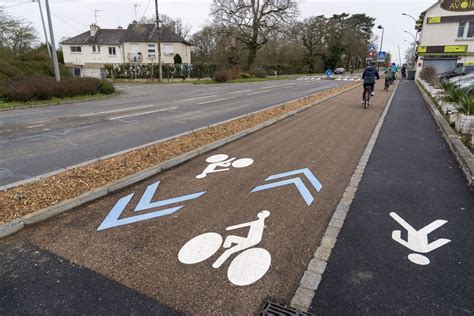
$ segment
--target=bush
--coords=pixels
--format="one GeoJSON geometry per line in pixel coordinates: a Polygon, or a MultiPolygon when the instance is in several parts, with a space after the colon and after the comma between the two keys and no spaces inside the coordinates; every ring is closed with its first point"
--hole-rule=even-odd
{"type": "Polygon", "coordinates": [[[260,78],[266,78],[267,74],[265,70],[261,68],[254,68],[256,69],[252,69],[251,72],[250,72],[253,77],[260,78]]]}
{"type": "Polygon", "coordinates": [[[420,77],[425,81],[431,84],[432,85],[437,85],[439,82],[438,76],[435,68],[431,66],[426,66],[428,67],[424,67],[422,71],[420,73],[420,77]]]}
{"type": "Polygon", "coordinates": [[[104,80],[101,80],[100,85],[100,92],[104,94],[111,94],[115,92],[115,89],[112,83],[108,81],[104,80]]]}
{"type": "Polygon", "coordinates": [[[457,108],[458,112],[462,113],[469,116],[472,114],[474,114],[474,98],[471,97],[469,93],[466,93],[466,95],[462,96],[459,101],[459,105],[457,108]]]}
{"type": "Polygon", "coordinates": [[[233,76],[233,74],[231,70],[221,69],[215,72],[213,76],[213,80],[220,83],[224,83],[230,80],[232,80],[233,76]]]}
{"type": "Polygon", "coordinates": [[[251,78],[251,75],[247,73],[241,73],[240,75],[242,79],[247,79],[251,78]]]}
{"type": "Polygon", "coordinates": [[[447,95],[443,97],[444,102],[455,103],[460,103],[461,99],[463,98],[470,97],[469,92],[468,90],[455,87],[456,86],[452,85],[450,86],[446,86],[446,91],[445,89],[446,94],[447,95]]]}
{"type": "Polygon", "coordinates": [[[46,100],[54,98],[52,97],[61,98],[85,95],[93,95],[101,93],[108,94],[115,92],[112,84],[108,82],[93,78],[67,78],[57,83],[52,77],[38,76],[29,78],[12,82],[4,91],[5,98],[9,101],[21,101],[25,102],[35,100],[46,100]]]}

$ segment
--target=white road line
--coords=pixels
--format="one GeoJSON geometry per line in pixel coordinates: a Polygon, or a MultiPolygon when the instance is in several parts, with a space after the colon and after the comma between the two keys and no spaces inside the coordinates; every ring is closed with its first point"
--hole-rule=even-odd
{"type": "Polygon", "coordinates": [[[259,88],[257,90],[269,89],[274,88],[280,87],[280,85],[274,85],[276,86],[271,86],[259,88]]]}
{"type": "Polygon", "coordinates": [[[229,93],[230,94],[235,94],[247,92],[254,91],[253,89],[250,89],[246,90],[242,90],[229,93]]]}
{"type": "Polygon", "coordinates": [[[117,120],[125,118],[133,117],[138,116],[155,113],[162,112],[175,109],[179,108],[177,107],[171,107],[173,108],[169,108],[157,110],[151,111],[143,112],[127,115],[117,117],[113,117],[108,120],[117,120]]]}
{"type": "Polygon", "coordinates": [[[184,102],[197,100],[207,98],[214,97],[217,95],[207,95],[205,96],[204,96],[193,98],[181,100],[175,101],[175,103],[184,102]]]}
{"type": "Polygon", "coordinates": [[[151,104],[151,105],[138,106],[136,107],[126,108],[114,110],[98,112],[93,113],[85,114],[80,115],[80,117],[94,116],[95,115],[101,114],[105,114],[121,112],[133,110],[138,109],[147,108],[155,106],[156,105],[151,104]]]}
{"type": "Polygon", "coordinates": [[[37,124],[39,125],[34,125],[26,127],[28,129],[39,127],[45,126],[45,124],[37,124]]]}
{"type": "Polygon", "coordinates": [[[247,94],[247,96],[251,96],[259,94],[268,93],[266,92],[271,92],[271,90],[265,90],[267,91],[262,91],[253,93],[247,94]]]}
{"type": "Polygon", "coordinates": [[[50,131],[50,129],[46,128],[41,131],[50,131]]]}
{"type": "Polygon", "coordinates": [[[233,99],[234,98],[221,98],[223,99],[212,100],[198,103],[198,105],[200,105],[212,103],[216,102],[225,101],[233,99]]]}

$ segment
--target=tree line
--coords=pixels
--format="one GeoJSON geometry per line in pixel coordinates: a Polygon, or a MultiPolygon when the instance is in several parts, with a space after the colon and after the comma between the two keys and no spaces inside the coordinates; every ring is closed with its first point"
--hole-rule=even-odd
{"type": "MultiPolygon", "coordinates": [[[[363,67],[367,54],[367,46],[373,39],[372,29],[375,19],[364,14],[339,14],[328,17],[321,15],[313,16],[299,21],[300,13],[297,0],[213,0],[211,7],[211,21],[197,32],[190,35],[191,27],[178,18],[177,20],[161,14],[160,19],[164,25],[192,44],[192,64],[211,64],[215,66],[241,71],[250,71],[257,68],[264,69],[285,69],[286,72],[305,73],[321,72],[328,68],[333,70],[338,67],[349,69],[363,67]]],[[[38,44],[37,34],[31,24],[8,16],[0,9],[0,48],[5,48],[17,55],[32,49],[38,44]]],[[[154,18],[141,19],[140,23],[154,23],[154,18]]]]}

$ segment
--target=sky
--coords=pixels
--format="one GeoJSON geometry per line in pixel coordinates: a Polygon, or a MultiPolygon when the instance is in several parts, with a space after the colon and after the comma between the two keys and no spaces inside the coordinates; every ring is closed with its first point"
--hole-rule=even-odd
{"type": "MultiPolygon", "coordinates": [[[[350,14],[363,13],[376,18],[376,26],[373,32],[379,36],[379,44],[382,31],[376,28],[381,24],[385,29],[384,33],[383,50],[390,52],[398,63],[398,46],[400,46],[402,62],[406,50],[413,40],[412,35],[405,33],[405,29],[415,35],[414,27],[415,23],[411,18],[401,15],[406,13],[416,18],[436,0],[397,1],[391,0],[368,0],[364,1],[352,0],[335,0],[331,1],[315,0],[302,0],[299,5],[301,13],[300,20],[310,16],[339,14],[344,12],[350,14]]],[[[136,16],[139,20],[142,16],[150,17],[154,15],[154,0],[50,0],[50,5],[56,43],[63,39],[77,35],[89,29],[89,25],[95,21],[95,10],[99,10],[97,20],[99,26],[103,28],[115,28],[120,25],[126,27],[136,16]]],[[[191,33],[197,32],[210,20],[209,13],[212,0],[159,0],[159,13],[175,18],[180,18],[192,27],[191,33]]],[[[44,42],[44,35],[38,5],[34,0],[0,0],[0,6],[4,7],[9,15],[31,22],[38,32],[40,40],[44,42]]]]}

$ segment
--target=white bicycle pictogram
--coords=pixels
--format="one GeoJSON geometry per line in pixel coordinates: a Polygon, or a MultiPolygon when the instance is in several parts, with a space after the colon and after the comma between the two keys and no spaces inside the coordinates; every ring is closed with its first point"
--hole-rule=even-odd
{"type": "Polygon", "coordinates": [[[220,234],[212,232],[206,233],[195,237],[187,242],[180,250],[178,256],[179,261],[185,264],[196,264],[205,261],[217,253],[221,246],[227,250],[213,263],[212,267],[218,269],[234,254],[240,252],[232,261],[229,266],[227,273],[228,279],[234,284],[238,286],[247,286],[257,281],[265,275],[269,268],[271,263],[271,255],[266,249],[260,248],[252,248],[261,242],[265,225],[265,218],[270,217],[270,212],[266,210],[257,214],[258,220],[233,226],[227,227],[226,231],[249,227],[248,237],[245,237],[228,235],[223,244],[223,238],[220,234]]]}
{"type": "Polygon", "coordinates": [[[205,168],[203,172],[195,177],[199,179],[205,178],[208,174],[230,170],[230,167],[239,168],[246,168],[254,163],[253,159],[247,158],[238,159],[236,158],[229,158],[229,156],[224,154],[220,154],[218,155],[211,156],[206,159],[206,161],[209,165],[205,168]],[[221,168],[223,169],[216,169],[221,168]]]}

